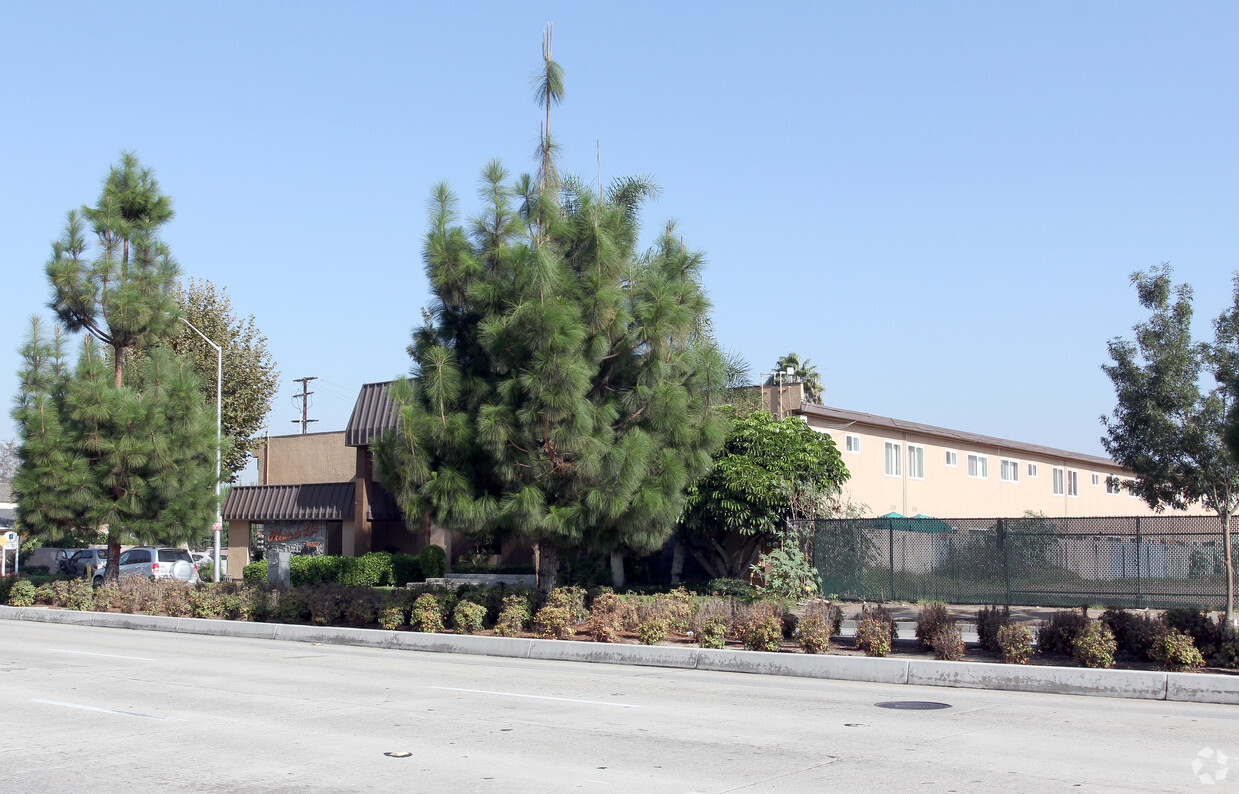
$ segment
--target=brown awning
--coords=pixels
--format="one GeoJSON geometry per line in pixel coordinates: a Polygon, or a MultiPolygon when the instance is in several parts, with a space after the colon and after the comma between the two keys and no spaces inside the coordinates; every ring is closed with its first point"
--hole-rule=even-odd
{"type": "Polygon", "coordinates": [[[319,520],[336,521],[352,519],[354,514],[354,481],[340,483],[324,483],[293,485],[235,486],[229,491],[222,513],[224,520],[272,521],[283,520],[319,520]]]}
{"type": "Polygon", "coordinates": [[[381,436],[384,431],[395,428],[396,423],[394,406],[390,396],[392,381],[364,384],[359,394],[345,432],[345,446],[353,447],[368,446],[374,438],[381,436]]]}

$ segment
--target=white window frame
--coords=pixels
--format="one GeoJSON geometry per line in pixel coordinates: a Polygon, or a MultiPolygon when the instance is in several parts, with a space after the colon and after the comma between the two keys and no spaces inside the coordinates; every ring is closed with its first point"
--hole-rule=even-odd
{"type": "Polygon", "coordinates": [[[958,463],[957,454],[956,450],[947,449],[945,452],[946,467],[957,467],[958,463]]]}
{"type": "Polygon", "coordinates": [[[984,455],[971,454],[967,455],[968,471],[969,478],[984,479],[988,479],[988,456],[984,455]]]}
{"type": "Polygon", "coordinates": [[[1061,496],[1065,494],[1065,470],[1061,467],[1052,467],[1052,493],[1056,496],[1061,496]]]}
{"type": "Polygon", "coordinates": [[[851,453],[859,453],[861,450],[861,440],[859,436],[850,434],[845,434],[845,451],[851,453]]]}
{"type": "Polygon", "coordinates": [[[1112,475],[1108,475],[1105,482],[1106,488],[1106,493],[1109,495],[1119,495],[1123,492],[1122,481],[1117,477],[1112,475]]]}
{"type": "Polygon", "coordinates": [[[1038,477],[1038,464],[1030,461],[1027,465],[1027,475],[1030,479],[1038,477]]]}
{"type": "Polygon", "coordinates": [[[906,444],[907,456],[907,470],[909,479],[925,480],[925,447],[921,445],[906,444]]]}
{"type": "Polygon", "coordinates": [[[1007,482],[1018,483],[1020,466],[1019,461],[1011,459],[1000,458],[1000,481],[1007,482]],[[1007,476],[1009,472],[1011,476],[1007,476]]]}
{"type": "Polygon", "coordinates": [[[1079,474],[1078,470],[1067,470],[1066,475],[1066,489],[1068,497],[1079,497],[1079,474]]]}
{"type": "Polygon", "coordinates": [[[884,469],[885,475],[889,477],[902,478],[901,468],[903,451],[901,442],[884,441],[884,469]]]}

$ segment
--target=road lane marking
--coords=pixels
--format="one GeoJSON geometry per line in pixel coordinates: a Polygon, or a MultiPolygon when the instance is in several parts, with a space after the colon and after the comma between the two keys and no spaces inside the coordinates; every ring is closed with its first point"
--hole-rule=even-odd
{"type": "Polygon", "coordinates": [[[177,721],[186,722],[182,719],[169,717],[163,717],[133,712],[122,711],[56,701],[39,699],[33,699],[32,702],[78,709],[116,715],[150,719],[165,721],[177,721]]]}
{"type": "Polygon", "coordinates": [[[472,693],[545,700],[617,707],[624,708],[641,708],[641,705],[579,699],[495,691],[437,686],[431,686],[428,688],[439,690],[472,693]]]}
{"type": "Polygon", "coordinates": [[[154,661],[154,658],[125,656],[119,655],[96,653],[53,648],[47,650],[55,652],[84,655],[133,660],[154,661]]]}

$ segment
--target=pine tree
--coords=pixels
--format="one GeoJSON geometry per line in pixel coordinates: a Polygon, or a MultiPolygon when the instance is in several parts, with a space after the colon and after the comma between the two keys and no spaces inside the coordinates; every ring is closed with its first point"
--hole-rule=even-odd
{"type": "MultiPolygon", "coordinates": [[[[434,300],[409,347],[414,377],[392,389],[398,408],[398,430],[377,444],[379,465],[408,517],[429,517],[446,528],[473,535],[512,535],[538,545],[538,588],[543,597],[555,584],[559,550],[573,549],[653,551],[667,539],[685,504],[685,489],[709,468],[711,452],[721,443],[726,424],[711,408],[711,395],[724,386],[724,360],[708,335],[708,302],[701,284],[702,254],[686,250],[670,225],[652,251],[637,253],[639,208],[657,189],[645,178],[618,179],[604,192],[571,178],[559,180],[545,136],[537,181],[527,173],[510,185],[508,172],[496,161],[484,167],[481,192],[486,208],[467,228],[459,224],[456,198],[445,184],[435,187],[423,255],[434,300]]],[[[547,73],[560,82],[539,94],[540,102],[562,92],[562,73],[546,48],[547,73]]]]}
{"type": "MultiPolygon", "coordinates": [[[[72,368],[66,360],[59,331],[49,340],[36,319],[23,353],[21,389],[14,415],[20,431],[19,465],[13,488],[24,530],[47,540],[98,541],[105,538],[114,561],[123,542],[178,543],[200,534],[214,513],[214,424],[204,410],[197,379],[189,362],[175,355],[166,344],[180,319],[172,293],[178,269],[157,230],[172,217],[171,200],[161,192],[152,172],[142,167],[136,156],[126,153],[110,172],[97,205],[69,213],[64,234],[55,244],[46,270],[55,294],[50,304],[65,331],[85,332],[82,347],[72,368]],[[84,222],[89,220],[99,253],[90,260],[84,222]],[[141,365],[126,374],[127,361],[141,350],[141,365]]],[[[116,566],[108,567],[108,576],[116,577],[116,566]]]]}

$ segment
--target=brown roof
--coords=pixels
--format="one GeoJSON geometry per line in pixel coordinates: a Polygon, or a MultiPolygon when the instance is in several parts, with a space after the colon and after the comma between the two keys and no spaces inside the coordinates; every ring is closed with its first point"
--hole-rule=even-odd
{"type": "Polygon", "coordinates": [[[827,421],[864,424],[902,432],[912,432],[968,444],[998,447],[1007,450],[1101,466],[1119,468],[1118,464],[1112,459],[973,433],[955,430],[838,408],[802,403],[800,409],[801,414],[827,421]]]}
{"type": "Polygon", "coordinates": [[[391,381],[363,384],[345,432],[345,442],[347,446],[354,447],[366,446],[385,431],[395,428],[395,410],[390,395],[391,381]]]}
{"type": "Polygon", "coordinates": [[[272,521],[279,520],[322,520],[335,521],[352,519],[354,511],[354,481],[347,482],[292,485],[235,486],[230,489],[222,513],[224,520],[272,521]]]}

